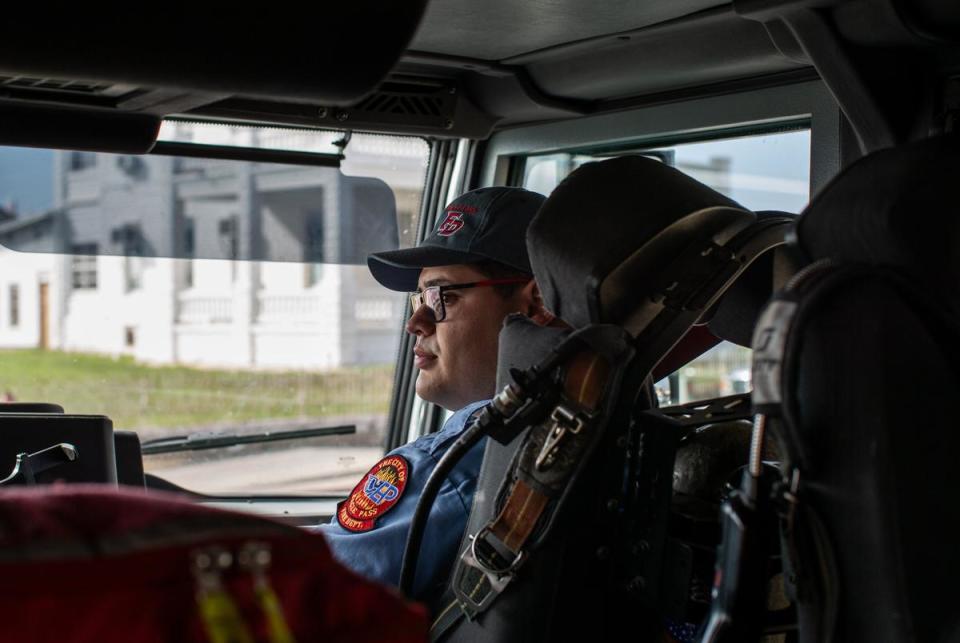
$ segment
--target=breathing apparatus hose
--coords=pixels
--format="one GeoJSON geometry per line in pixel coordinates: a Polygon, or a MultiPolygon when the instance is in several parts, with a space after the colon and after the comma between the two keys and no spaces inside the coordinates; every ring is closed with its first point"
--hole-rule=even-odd
{"type": "Polygon", "coordinates": [[[412,597],[417,564],[429,513],[444,481],[453,468],[486,433],[482,422],[475,420],[457,439],[439,461],[427,481],[421,494],[413,516],[402,560],[399,588],[403,596],[412,597]]]}

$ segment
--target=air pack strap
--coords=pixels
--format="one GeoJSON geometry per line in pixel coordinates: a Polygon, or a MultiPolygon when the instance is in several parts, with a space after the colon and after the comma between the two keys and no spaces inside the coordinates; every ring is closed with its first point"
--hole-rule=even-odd
{"type": "Polygon", "coordinates": [[[463,553],[454,573],[452,587],[461,613],[471,619],[485,610],[513,579],[517,570],[525,561],[528,551],[544,536],[565,492],[599,436],[605,419],[601,408],[616,368],[611,357],[586,348],[572,357],[566,364],[563,379],[563,392],[547,420],[531,429],[517,455],[508,492],[495,518],[470,537],[470,545],[463,553]]]}

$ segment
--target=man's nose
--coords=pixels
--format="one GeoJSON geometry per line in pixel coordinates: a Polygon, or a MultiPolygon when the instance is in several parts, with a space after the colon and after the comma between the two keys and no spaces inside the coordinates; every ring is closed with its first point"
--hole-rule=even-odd
{"type": "Polygon", "coordinates": [[[435,332],[435,323],[433,313],[428,306],[424,304],[418,307],[411,315],[406,324],[406,331],[410,334],[417,336],[428,336],[435,332]]]}

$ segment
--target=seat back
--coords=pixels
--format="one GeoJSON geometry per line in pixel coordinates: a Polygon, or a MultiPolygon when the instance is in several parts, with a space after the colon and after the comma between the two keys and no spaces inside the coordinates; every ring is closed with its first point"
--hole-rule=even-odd
{"type": "Polygon", "coordinates": [[[915,641],[956,640],[955,584],[960,572],[960,507],[951,497],[960,487],[960,469],[955,463],[960,444],[952,402],[960,386],[960,232],[955,204],[960,200],[960,146],[948,139],[937,139],[873,154],[852,165],[816,198],[798,222],[795,249],[810,265],[766,307],[754,337],[754,406],[769,419],[769,429],[785,455],[784,480],[798,501],[783,512],[783,554],[793,574],[801,641],[915,641]]]}
{"type": "MultiPolygon", "coordinates": [[[[568,322],[573,329],[541,328],[522,318],[511,318],[500,335],[500,387],[512,381],[517,370],[536,364],[571,335],[608,333],[607,349],[622,340],[622,349],[610,349],[612,369],[593,447],[585,452],[567,486],[550,490],[545,519],[541,516],[522,566],[488,609],[450,626],[450,614],[459,615],[465,602],[451,601],[436,623],[432,634],[445,640],[548,641],[620,633],[624,613],[637,615],[633,624],[640,638],[645,627],[662,629],[661,607],[684,602],[687,588],[672,572],[674,562],[689,565],[689,553],[676,548],[665,533],[670,507],[673,456],[682,432],[644,429],[642,413],[655,406],[649,375],[745,268],[763,251],[782,242],[788,220],[781,218],[762,221],[721,195],[662,163],[641,157],[624,157],[581,167],[557,188],[531,225],[528,239],[531,261],[547,307],[568,322]]],[[[541,426],[533,426],[507,445],[489,440],[453,584],[460,582],[458,573],[478,534],[501,512],[521,480],[539,484],[523,462],[541,426]]]]}

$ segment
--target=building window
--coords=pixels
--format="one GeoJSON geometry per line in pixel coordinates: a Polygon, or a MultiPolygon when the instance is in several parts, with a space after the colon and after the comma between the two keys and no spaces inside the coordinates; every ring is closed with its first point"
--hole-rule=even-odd
{"type": "Polygon", "coordinates": [[[192,288],[194,285],[194,260],[196,244],[196,228],[194,218],[183,217],[183,244],[184,270],[183,275],[185,288],[192,288]]]}
{"type": "Polygon", "coordinates": [[[123,155],[125,156],[118,156],[116,160],[117,165],[120,170],[129,177],[136,180],[144,180],[147,176],[147,167],[143,160],[137,156],[123,155]]]}
{"type": "Polygon", "coordinates": [[[11,327],[15,327],[19,326],[19,286],[14,284],[9,286],[9,324],[11,327]]]}
{"type": "Polygon", "coordinates": [[[320,282],[323,271],[324,247],[325,238],[322,211],[307,212],[305,233],[304,254],[305,269],[304,278],[304,286],[308,288],[320,282]]]}
{"type": "Polygon", "coordinates": [[[238,260],[240,257],[240,248],[239,244],[240,240],[239,221],[237,215],[233,214],[218,221],[218,238],[221,250],[230,261],[231,273],[231,281],[236,282],[238,275],[238,260]]]}
{"type": "Polygon", "coordinates": [[[323,274],[323,263],[309,263],[304,265],[304,288],[310,288],[317,284],[322,280],[323,274]]]}
{"type": "Polygon", "coordinates": [[[71,152],[69,158],[69,166],[71,171],[77,171],[96,166],[97,158],[97,154],[93,152],[87,152],[77,151],[75,152],[71,152]]]}
{"type": "Polygon", "coordinates": [[[145,242],[139,224],[129,223],[113,229],[112,234],[112,241],[120,247],[121,253],[124,257],[124,281],[126,293],[139,289],[142,284],[144,265],[143,259],[145,242]]]}
{"type": "Polygon", "coordinates": [[[74,289],[97,289],[97,255],[98,247],[96,243],[91,244],[79,244],[72,246],[71,250],[72,258],[71,265],[72,285],[74,289]]]}
{"type": "Polygon", "coordinates": [[[131,292],[141,288],[143,279],[144,261],[142,257],[138,256],[126,256],[124,264],[125,280],[125,287],[127,292],[131,292]]]}

